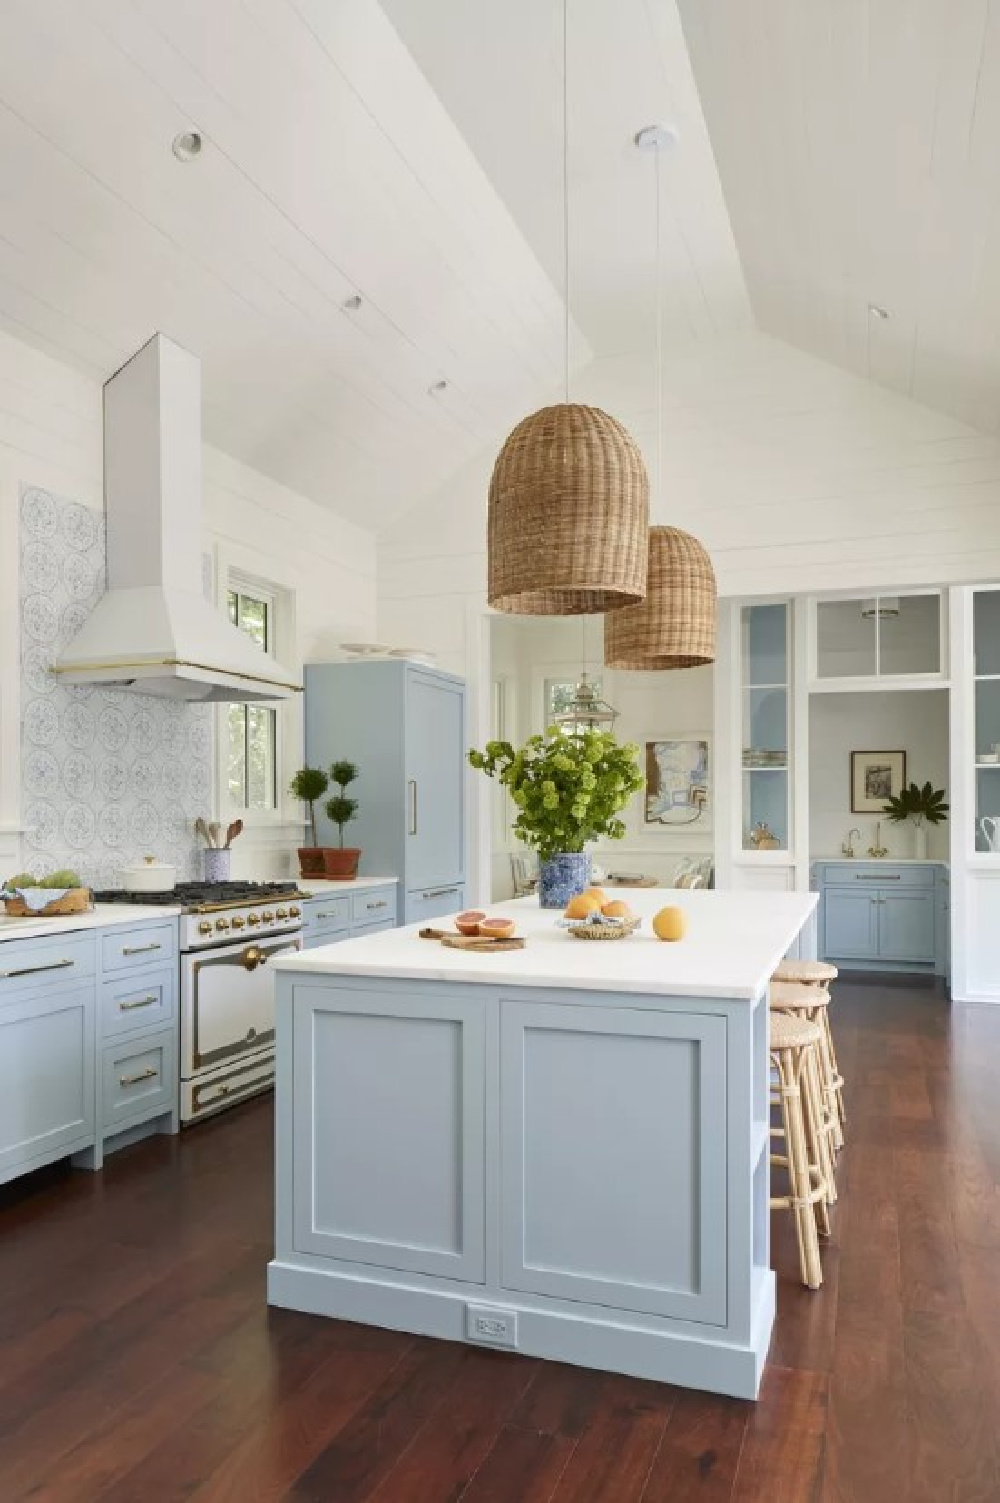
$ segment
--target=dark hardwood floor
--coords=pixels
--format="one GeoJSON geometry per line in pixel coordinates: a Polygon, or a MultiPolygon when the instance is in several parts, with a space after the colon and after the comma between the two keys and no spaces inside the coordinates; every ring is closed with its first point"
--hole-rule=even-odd
{"type": "Polygon", "coordinates": [[[175,1139],[154,1139],[112,1159],[102,1176],[54,1170],[0,1191],[0,1499],[77,1503],[368,1503],[723,1503],[807,1503],[959,1503],[1000,1500],[1000,1009],[950,1007],[928,986],[840,983],[833,1014],[849,1094],[849,1133],[822,1292],[810,1293],[797,1285],[795,1250],[783,1216],[774,1227],[780,1316],[758,1405],[266,1309],[263,1276],[271,1245],[271,1107],[261,1100],[175,1139]]]}

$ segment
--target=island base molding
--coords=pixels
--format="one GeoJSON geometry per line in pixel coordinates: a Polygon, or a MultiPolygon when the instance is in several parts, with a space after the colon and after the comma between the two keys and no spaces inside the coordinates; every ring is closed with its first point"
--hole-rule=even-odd
{"type": "Polygon", "coordinates": [[[477,1288],[473,1291],[440,1290],[379,1282],[301,1263],[275,1260],[268,1265],[268,1304],[304,1313],[373,1325],[431,1337],[703,1390],[747,1400],[757,1399],[775,1316],[775,1277],[770,1271],[759,1279],[749,1345],[682,1332],[640,1317],[597,1319],[592,1311],[578,1314],[546,1309],[513,1291],[477,1288]],[[467,1330],[469,1308],[483,1306],[516,1314],[517,1345],[470,1340],[467,1330]]]}

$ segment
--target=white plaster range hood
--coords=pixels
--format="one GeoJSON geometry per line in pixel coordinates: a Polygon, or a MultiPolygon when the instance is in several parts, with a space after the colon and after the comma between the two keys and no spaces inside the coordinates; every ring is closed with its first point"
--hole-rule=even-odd
{"type": "Polygon", "coordinates": [[[212,606],[202,593],[201,438],[201,383],[199,359],[158,333],[104,386],[104,448],[108,589],[82,628],[65,649],[54,669],[62,683],[109,685],[159,697],[196,701],[246,702],[283,700],[302,689],[299,681],[212,606]]]}

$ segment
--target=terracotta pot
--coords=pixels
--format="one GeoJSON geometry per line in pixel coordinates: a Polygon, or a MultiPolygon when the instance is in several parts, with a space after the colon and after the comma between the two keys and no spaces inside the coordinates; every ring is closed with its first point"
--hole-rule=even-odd
{"type": "Polygon", "coordinates": [[[328,847],[324,849],[325,865],[325,876],[332,880],[350,880],[356,877],[361,854],[360,848],[332,848],[328,847]]]}
{"type": "Polygon", "coordinates": [[[308,877],[321,878],[325,876],[325,870],[324,847],[298,848],[298,856],[300,868],[300,875],[304,878],[308,877]]]}

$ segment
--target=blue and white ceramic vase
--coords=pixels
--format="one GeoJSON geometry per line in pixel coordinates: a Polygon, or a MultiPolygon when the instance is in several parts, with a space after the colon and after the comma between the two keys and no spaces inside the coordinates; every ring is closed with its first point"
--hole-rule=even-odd
{"type": "Polygon", "coordinates": [[[592,863],[590,854],[586,852],[560,854],[540,863],[538,888],[540,907],[552,909],[564,909],[572,896],[583,891],[590,885],[592,863]]]}

